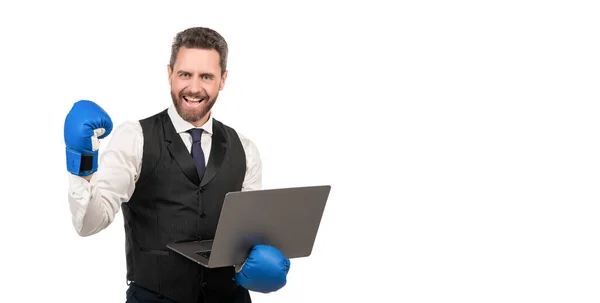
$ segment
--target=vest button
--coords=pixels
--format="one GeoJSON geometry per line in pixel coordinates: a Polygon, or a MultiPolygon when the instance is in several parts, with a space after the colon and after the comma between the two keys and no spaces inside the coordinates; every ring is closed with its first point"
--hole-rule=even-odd
{"type": "Polygon", "coordinates": [[[202,288],[206,288],[207,287],[207,283],[205,282],[204,281],[201,285],[202,288]]]}
{"type": "Polygon", "coordinates": [[[202,193],[205,191],[205,187],[201,187],[199,190],[201,194],[202,193]]]}
{"type": "Polygon", "coordinates": [[[206,216],[206,214],[205,213],[201,213],[200,216],[200,218],[205,218],[206,216]]]}

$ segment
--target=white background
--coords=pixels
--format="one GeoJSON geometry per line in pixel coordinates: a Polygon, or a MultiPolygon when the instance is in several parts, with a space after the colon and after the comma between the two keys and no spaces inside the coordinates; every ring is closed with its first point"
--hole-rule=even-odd
{"type": "Polygon", "coordinates": [[[22,1],[0,5],[1,63],[1,215],[0,302],[124,302],[125,283],[124,240],[121,213],[111,227],[89,238],[79,238],[72,227],[68,205],[63,132],[64,118],[74,101],[86,98],[100,103],[110,114],[116,124],[145,117],[168,107],[170,100],[166,66],[173,36],[189,26],[210,26],[224,35],[230,44],[229,80],[216,105],[215,116],[251,138],[259,147],[264,163],[265,188],[330,183],[333,188],[312,257],[293,260],[288,285],[278,293],[252,296],[256,302],[469,302],[600,302],[600,117],[599,96],[600,64],[600,11],[593,1],[371,1],[359,2],[345,1],[246,1],[237,3],[222,1],[172,1],[152,6],[146,1],[79,1],[22,1]]]}

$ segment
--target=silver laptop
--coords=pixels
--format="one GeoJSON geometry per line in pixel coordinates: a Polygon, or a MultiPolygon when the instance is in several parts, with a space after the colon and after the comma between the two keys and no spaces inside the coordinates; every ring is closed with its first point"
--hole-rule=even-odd
{"type": "Polygon", "coordinates": [[[312,251],[326,203],[331,189],[330,185],[313,186],[233,192],[226,194],[214,239],[207,239],[203,240],[168,244],[168,248],[205,267],[212,268],[231,266],[239,266],[244,263],[254,245],[263,244],[274,246],[290,259],[310,256],[312,251]]]}

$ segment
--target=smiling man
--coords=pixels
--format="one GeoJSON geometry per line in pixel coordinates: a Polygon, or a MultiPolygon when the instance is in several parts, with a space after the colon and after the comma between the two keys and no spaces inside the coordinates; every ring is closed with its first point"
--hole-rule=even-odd
{"type": "Polygon", "coordinates": [[[78,101],[66,117],[64,133],[70,183],[69,200],[74,226],[79,235],[88,236],[98,233],[112,223],[117,212],[122,208],[125,224],[127,277],[129,284],[126,302],[251,302],[249,290],[265,293],[276,291],[285,286],[290,262],[276,247],[261,245],[254,248],[238,273],[233,267],[213,269],[205,268],[167,249],[167,243],[213,238],[225,194],[232,191],[260,189],[262,168],[258,151],[253,142],[213,117],[212,108],[225,84],[227,76],[227,43],[220,34],[209,28],[196,27],[187,29],[177,34],[173,43],[170,62],[167,67],[173,105],[153,116],[137,121],[128,121],[114,129],[109,115],[93,101],[78,101]],[[112,133],[113,137],[99,160],[98,155],[99,141],[112,133]]]}
{"type": "MultiPolygon", "coordinates": [[[[185,120],[198,126],[204,125],[210,116],[209,113],[216,101],[219,91],[222,90],[227,76],[226,63],[220,59],[220,53],[214,49],[188,48],[184,47],[175,52],[168,67],[169,80],[171,87],[171,95],[178,114],[185,120]]],[[[227,55],[225,50],[221,50],[223,56],[227,55]]]]}

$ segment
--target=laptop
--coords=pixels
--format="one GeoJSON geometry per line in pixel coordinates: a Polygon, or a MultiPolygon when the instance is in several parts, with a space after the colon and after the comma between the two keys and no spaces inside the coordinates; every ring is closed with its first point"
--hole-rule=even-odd
{"type": "Polygon", "coordinates": [[[167,245],[169,249],[205,267],[213,268],[242,265],[255,245],[262,244],[274,246],[288,258],[308,257],[312,252],[313,247],[331,188],[329,185],[299,187],[230,192],[226,194],[214,239],[205,239],[196,241],[172,243],[167,245]]]}

